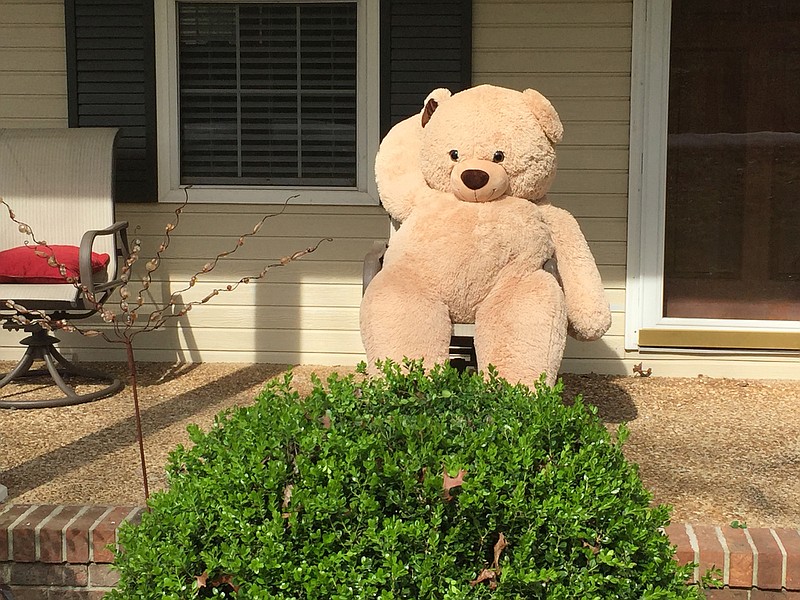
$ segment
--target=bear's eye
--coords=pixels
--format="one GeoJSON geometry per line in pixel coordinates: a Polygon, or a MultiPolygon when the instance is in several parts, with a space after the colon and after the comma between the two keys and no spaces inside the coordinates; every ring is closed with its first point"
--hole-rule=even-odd
{"type": "Polygon", "coordinates": [[[505,157],[504,152],[498,150],[494,153],[492,161],[496,163],[499,163],[503,161],[505,157]]]}
{"type": "Polygon", "coordinates": [[[459,155],[458,150],[454,149],[449,152],[450,159],[455,162],[459,159],[459,155]]]}

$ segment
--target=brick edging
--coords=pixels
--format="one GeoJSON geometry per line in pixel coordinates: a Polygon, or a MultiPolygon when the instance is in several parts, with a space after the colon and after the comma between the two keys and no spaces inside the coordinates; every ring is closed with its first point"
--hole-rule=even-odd
{"type": "MultiPolygon", "coordinates": [[[[119,525],[125,521],[139,521],[144,508],[132,506],[27,505],[0,505],[0,584],[10,585],[12,590],[33,586],[29,590],[59,587],[73,591],[82,589],[85,598],[98,597],[116,583],[114,576],[107,568],[113,561],[113,553],[109,546],[116,544],[119,525]]],[[[674,523],[665,528],[665,532],[676,547],[676,559],[682,564],[693,562],[698,564],[693,576],[696,582],[709,569],[720,568],[725,589],[708,595],[723,598],[722,593],[736,591],[736,597],[753,598],[759,593],[773,593],[775,597],[800,597],[800,530],[785,528],[738,528],[702,524],[674,523]]]]}
{"type": "Polygon", "coordinates": [[[138,521],[144,508],[128,506],[30,505],[0,505],[0,590],[7,587],[16,599],[38,598],[63,598],[94,600],[99,599],[117,583],[118,575],[109,569],[114,557],[112,548],[117,544],[117,534],[120,524],[125,521],[138,521]]]}
{"type": "Polygon", "coordinates": [[[113,552],[108,546],[116,543],[118,526],[124,521],[134,521],[139,519],[144,508],[131,506],[30,505],[8,505],[0,510],[0,562],[10,562],[75,563],[80,564],[93,563],[108,564],[113,562],[113,552]]]}
{"type": "Polygon", "coordinates": [[[703,524],[677,523],[668,526],[665,530],[672,543],[676,545],[676,558],[681,564],[696,563],[694,578],[696,582],[708,569],[720,569],[724,586],[734,589],[755,589],[773,591],[800,592],[800,530],[785,528],[735,528],[728,526],[715,526],[703,524]]]}

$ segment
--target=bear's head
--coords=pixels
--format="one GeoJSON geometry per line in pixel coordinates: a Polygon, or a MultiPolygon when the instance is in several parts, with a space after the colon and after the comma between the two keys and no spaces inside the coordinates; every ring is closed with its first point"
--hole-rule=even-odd
{"type": "Polygon", "coordinates": [[[422,123],[420,167],[425,180],[431,188],[453,193],[460,200],[470,202],[487,202],[509,195],[536,201],[542,198],[549,189],[556,172],[556,157],[554,145],[560,142],[563,132],[561,121],[551,103],[537,91],[530,89],[521,92],[489,85],[480,85],[452,95],[447,89],[437,89],[428,96],[420,116],[422,123]]]}

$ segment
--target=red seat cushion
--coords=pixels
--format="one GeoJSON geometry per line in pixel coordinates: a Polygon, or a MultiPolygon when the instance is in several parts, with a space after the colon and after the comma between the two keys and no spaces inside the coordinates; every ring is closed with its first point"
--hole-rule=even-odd
{"type": "MultiPolygon", "coordinates": [[[[66,267],[67,275],[76,279],[79,277],[79,250],[78,246],[58,245],[47,246],[23,246],[0,251],[0,283],[66,283],[65,277],[61,275],[57,266],[50,266],[48,257],[52,255],[58,263],[62,264],[66,267]]],[[[92,253],[91,260],[93,273],[104,270],[110,262],[110,256],[105,253],[92,253]]]]}

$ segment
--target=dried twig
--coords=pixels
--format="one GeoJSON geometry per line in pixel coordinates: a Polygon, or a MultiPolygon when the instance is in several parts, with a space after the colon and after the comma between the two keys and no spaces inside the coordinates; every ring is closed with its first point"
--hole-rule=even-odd
{"type": "Polygon", "coordinates": [[[195,306],[205,304],[220,294],[234,291],[241,285],[262,279],[273,268],[285,266],[317,250],[322,243],[333,238],[323,238],[314,245],[294,252],[266,266],[256,275],[242,277],[234,283],[214,289],[200,300],[180,302],[181,294],[193,288],[200,277],[213,271],[221,260],[230,256],[243,246],[247,239],[257,235],[267,220],[284,213],[290,201],[298,196],[288,197],[279,211],[265,215],[249,232],[239,236],[233,248],[218,254],[192,275],[184,288],[172,293],[166,301],[152,309],[147,318],[139,319],[138,311],[145,305],[144,297],[153,282],[153,274],[161,267],[163,255],[170,245],[172,232],[179,226],[182,213],[189,201],[188,188],[184,188],[185,200],[174,211],[175,218],[165,226],[163,239],[154,255],[145,265],[145,274],[139,279],[140,287],[134,294],[129,290],[133,267],[140,260],[141,240],[133,240],[131,252],[122,266],[120,277],[123,283],[118,289],[119,299],[116,304],[119,309],[116,313],[95,297],[77,278],[72,276],[65,265],[57,261],[52,248],[43,240],[38,240],[30,225],[18,219],[10,206],[0,197],[0,202],[5,206],[12,221],[17,224],[20,233],[28,237],[24,243],[40,256],[57,269],[64,279],[80,290],[87,302],[111,328],[104,330],[79,328],[66,319],[55,319],[44,311],[28,309],[13,300],[6,301],[6,306],[16,311],[11,319],[20,326],[37,325],[48,331],[60,329],[89,337],[101,336],[108,342],[125,345],[133,398],[145,498],[149,495],[136,376],[137,371],[133,345],[134,338],[142,333],[158,330],[170,319],[184,316],[195,306]],[[50,251],[39,250],[43,247],[50,251]]]}

